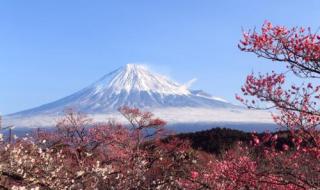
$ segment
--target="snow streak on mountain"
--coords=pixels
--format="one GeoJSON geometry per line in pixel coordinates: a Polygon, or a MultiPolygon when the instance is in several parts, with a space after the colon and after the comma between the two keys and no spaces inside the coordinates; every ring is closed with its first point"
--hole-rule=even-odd
{"type": "Polygon", "coordinates": [[[33,109],[27,110],[14,114],[15,116],[24,115],[22,116],[44,114],[59,114],[66,108],[72,108],[87,113],[107,113],[116,111],[121,106],[127,106],[141,108],[165,108],[172,107],[215,108],[230,108],[237,107],[221,99],[216,98],[200,90],[189,90],[187,85],[181,85],[171,80],[164,76],[151,72],[144,65],[127,64],[127,65],[112,72],[102,77],[102,78],[91,85],[71,95],[56,101],[33,109]]]}

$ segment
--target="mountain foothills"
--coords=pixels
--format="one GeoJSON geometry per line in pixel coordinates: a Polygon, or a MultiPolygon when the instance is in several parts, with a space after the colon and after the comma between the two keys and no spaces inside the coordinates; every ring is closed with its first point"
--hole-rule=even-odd
{"type": "Polygon", "coordinates": [[[153,112],[157,116],[162,118],[167,121],[169,125],[194,124],[201,126],[216,123],[227,125],[231,123],[241,123],[246,124],[251,123],[265,124],[272,123],[268,113],[248,110],[230,103],[221,98],[215,97],[201,90],[190,90],[188,84],[182,85],[172,80],[165,76],[151,72],[145,65],[128,64],[104,76],[99,80],[79,91],[66,97],[44,105],[9,115],[5,117],[5,121],[18,127],[29,127],[50,126],[54,125],[56,118],[60,116],[67,107],[88,114],[97,121],[104,121],[110,119],[124,120],[118,112],[118,108],[123,106],[134,107],[153,112]]]}

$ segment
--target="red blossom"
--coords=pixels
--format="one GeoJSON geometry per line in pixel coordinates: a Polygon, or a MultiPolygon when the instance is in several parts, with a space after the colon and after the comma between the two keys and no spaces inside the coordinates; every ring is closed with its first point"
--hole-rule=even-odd
{"type": "Polygon", "coordinates": [[[246,33],[240,42],[239,46],[242,51],[251,52],[258,56],[278,62],[286,64],[289,71],[300,77],[303,77],[307,84],[293,85],[289,88],[285,88],[290,85],[285,83],[285,73],[278,74],[274,72],[264,75],[249,75],[242,89],[243,96],[247,98],[238,97],[239,100],[250,108],[265,109],[270,109],[277,112],[272,115],[274,120],[281,128],[290,131],[287,133],[293,137],[291,142],[294,146],[293,150],[286,144],[281,145],[285,153],[280,152],[274,149],[279,137],[272,136],[267,133],[262,140],[264,143],[271,139],[272,147],[266,147],[263,142],[259,144],[256,136],[254,136],[253,143],[263,150],[270,163],[268,171],[269,175],[273,174],[282,177],[284,181],[280,180],[277,183],[291,183],[292,187],[298,188],[315,189],[319,188],[320,184],[314,181],[320,181],[319,165],[320,139],[320,135],[318,128],[320,123],[319,94],[320,85],[313,85],[315,81],[310,79],[320,77],[320,39],[318,35],[312,34],[310,29],[296,28],[288,29],[282,26],[274,26],[269,22],[265,22],[260,32],[255,31],[246,33]],[[290,170],[290,175],[287,174],[290,170]]]}

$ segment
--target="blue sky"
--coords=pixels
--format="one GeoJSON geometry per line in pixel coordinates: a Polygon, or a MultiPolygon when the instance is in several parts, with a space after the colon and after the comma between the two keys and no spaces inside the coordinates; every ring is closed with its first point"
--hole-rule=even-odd
{"type": "Polygon", "coordinates": [[[238,92],[247,74],[253,71],[259,71],[264,72],[278,69],[279,65],[261,60],[252,55],[240,52],[236,46],[241,36],[241,28],[247,29],[260,26],[266,19],[276,24],[291,26],[311,26],[315,31],[320,25],[320,1],[316,0],[205,0],[196,1],[192,0],[129,0],[125,1],[117,0],[112,1],[98,0],[56,0],[52,1],[34,0],[9,0],[0,2],[0,87],[1,91],[0,102],[0,112],[4,114],[11,113],[52,101],[70,94],[86,86],[110,71],[128,63],[144,63],[149,65],[155,70],[167,75],[181,83],[186,82],[193,78],[199,79],[192,88],[204,90],[235,103],[234,94],[238,92]]]}

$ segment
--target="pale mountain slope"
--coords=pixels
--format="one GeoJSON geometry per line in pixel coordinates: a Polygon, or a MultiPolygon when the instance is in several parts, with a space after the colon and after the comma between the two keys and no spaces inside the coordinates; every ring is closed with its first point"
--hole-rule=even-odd
{"type": "Polygon", "coordinates": [[[144,66],[140,65],[128,64],[128,65],[106,75],[96,82],[89,86],[71,95],[51,103],[43,105],[39,107],[13,114],[15,116],[19,115],[24,116],[28,115],[47,114],[59,114],[64,108],[73,108],[88,113],[101,113],[114,112],[121,106],[126,106],[142,108],[153,108],[176,107],[202,107],[211,108],[234,107],[235,106],[224,101],[213,97],[201,91],[191,91],[184,86],[173,81],[164,76],[151,72],[144,66]]]}
{"type": "Polygon", "coordinates": [[[144,110],[153,112],[155,115],[167,121],[169,125],[186,124],[200,124],[204,123],[209,124],[217,124],[221,123],[228,124],[244,124],[251,123],[258,127],[259,124],[272,123],[270,115],[265,112],[248,110],[244,108],[234,105],[221,98],[215,97],[201,90],[192,90],[188,89],[189,85],[181,85],[166,77],[149,71],[145,66],[139,65],[129,64],[102,77],[101,79],[85,88],[71,95],[54,102],[6,116],[4,119],[6,125],[14,125],[18,127],[49,127],[54,126],[65,108],[72,108],[78,111],[88,114],[96,121],[106,121],[109,119],[114,119],[121,122],[125,122],[123,117],[117,111],[119,107],[124,106],[136,107],[144,110]]]}

